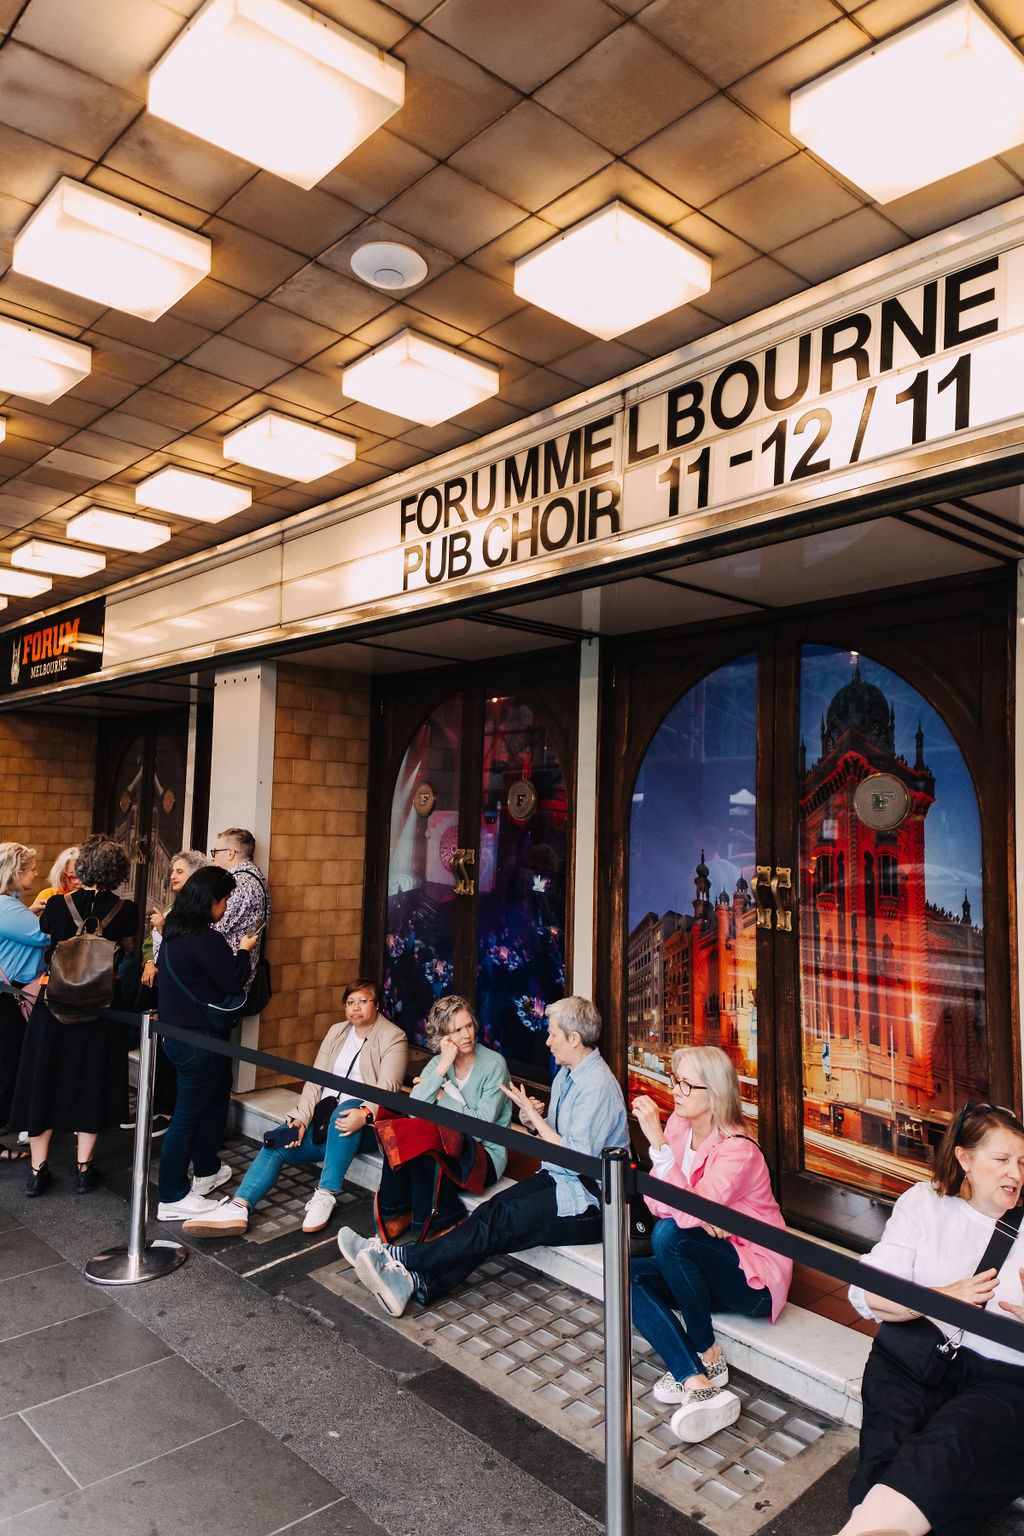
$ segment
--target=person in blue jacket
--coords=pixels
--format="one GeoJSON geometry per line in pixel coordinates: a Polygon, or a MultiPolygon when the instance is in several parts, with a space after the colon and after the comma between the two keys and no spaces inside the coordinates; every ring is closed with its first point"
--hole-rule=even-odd
{"type": "MultiPolygon", "coordinates": [[[[15,842],[0,843],[0,981],[13,986],[25,986],[36,980],[44,968],[45,951],[50,940],[40,928],[37,915],[41,904],[25,905],[25,899],[37,882],[37,850],[15,842]]],[[[23,1008],[13,996],[4,993],[0,999],[0,1128],[7,1126],[26,1026],[27,1006],[23,1008]]],[[[13,1145],[0,1145],[0,1161],[15,1161],[27,1156],[27,1149],[13,1145]]]]}

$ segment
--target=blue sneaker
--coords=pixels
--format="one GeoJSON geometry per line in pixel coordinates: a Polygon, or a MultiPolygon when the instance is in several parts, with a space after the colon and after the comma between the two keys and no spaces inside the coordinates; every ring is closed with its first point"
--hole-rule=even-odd
{"type": "Polygon", "coordinates": [[[351,1228],[344,1226],[338,1232],[337,1241],[342,1256],[354,1267],[359,1254],[365,1250],[375,1251],[381,1251],[383,1246],[379,1237],[364,1238],[358,1234],[351,1228]]]}
{"type": "Polygon", "coordinates": [[[414,1282],[410,1273],[401,1263],[390,1257],[380,1246],[376,1251],[367,1245],[357,1254],[354,1271],[362,1283],[373,1293],[384,1310],[394,1317],[401,1317],[413,1294],[414,1282]]]}

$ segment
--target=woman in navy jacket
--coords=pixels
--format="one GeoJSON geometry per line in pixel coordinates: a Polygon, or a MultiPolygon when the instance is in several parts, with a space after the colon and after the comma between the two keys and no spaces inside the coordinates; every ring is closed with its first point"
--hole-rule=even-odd
{"type": "Polygon", "coordinates": [[[230,1177],[230,1169],[220,1164],[219,1149],[226,1120],[231,1080],[231,1060],[202,1047],[204,1038],[227,1038],[233,1016],[228,1010],[222,1023],[209,1013],[206,1004],[228,1005],[243,992],[251,971],[249,954],[259,937],[243,935],[235,955],[222,935],[212,928],[223,915],[236,880],[228,872],[211,865],[194,873],[184,884],[164,922],[163,941],[158,960],[161,1021],[194,1033],[195,1043],[164,1037],[164,1051],[177,1070],[178,1090],[174,1113],[163,1143],[160,1162],[158,1220],[183,1221],[213,1209],[216,1203],[203,1197],[230,1177]],[[187,1170],[191,1160],[195,1178],[191,1181],[187,1170]]]}

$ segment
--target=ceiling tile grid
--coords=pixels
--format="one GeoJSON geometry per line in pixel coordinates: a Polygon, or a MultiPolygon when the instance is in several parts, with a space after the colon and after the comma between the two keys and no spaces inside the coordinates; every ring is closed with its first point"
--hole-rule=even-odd
{"type": "MultiPolygon", "coordinates": [[[[55,578],[49,607],[321,503],[549,406],[898,246],[1024,191],[1024,146],[880,208],[789,134],[789,92],[934,8],[930,0],[716,0],[522,0],[500,7],[487,0],[319,0],[314,9],[405,63],[406,104],[308,192],[147,112],[146,74],[200,6],[190,0],[0,0],[0,313],[93,347],[93,373],[49,406],[11,396],[0,400],[8,437],[0,447],[0,563],[26,535],[61,538],[68,518],[92,502],[131,512],[137,482],[171,464],[251,486],[253,507],[215,527],[167,516],[173,539],[148,555],[109,554],[106,572],[88,579],[55,578]],[[11,271],[12,238],[63,175],[206,235],[212,242],[212,273],[152,325],[11,271]],[[711,257],[714,284],[703,298],[607,342],[519,299],[512,287],[514,261],[617,197],[711,257]],[[501,368],[498,396],[432,429],[344,397],[340,369],[407,326],[501,368]],[[269,409],[356,439],[357,459],[328,477],[300,486],[223,458],[223,434],[269,409]],[[363,283],[350,267],[353,251],[373,239],[406,242],[422,254],[428,273],[419,285],[391,292],[363,283]]],[[[1024,0],[992,0],[986,10],[1013,39],[1024,35],[1024,0]]],[[[7,618],[16,620],[41,605],[12,599],[7,618]]]]}

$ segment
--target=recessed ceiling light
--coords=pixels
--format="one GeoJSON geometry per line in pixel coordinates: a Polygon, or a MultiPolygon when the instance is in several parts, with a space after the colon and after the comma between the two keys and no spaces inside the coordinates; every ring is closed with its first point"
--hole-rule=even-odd
{"type": "Polygon", "coordinates": [[[4,441],[6,437],[6,431],[7,423],[6,418],[0,417],[0,442],[4,441]]]}
{"type": "Polygon", "coordinates": [[[791,132],[821,158],[882,204],[1024,142],[1024,59],[1004,34],[969,0],[955,1],[796,91],[791,95],[791,132]]]}
{"type": "Polygon", "coordinates": [[[70,577],[91,575],[105,568],[105,556],[94,551],[56,544],[40,539],[31,539],[11,551],[12,565],[31,570],[70,577]]]}
{"type": "Polygon", "coordinates": [[[706,256],[617,200],[515,262],[514,289],[519,296],[602,338],[611,339],[700,296],[711,287],[711,262],[706,256]]]}
{"type": "Polygon", "coordinates": [[[422,281],[427,275],[428,265],[419,253],[410,247],[394,242],[371,242],[356,249],[351,256],[350,263],[355,274],[368,283],[383,290],[399,290],[408,288],[422,281]]]}
{"type": "Polygon", "coordinates": [[[66,529],[69,538],[103,547],[134,552],[145,552],[169,540],[172,532],[167,526],[150,520],[93,506],[86,509],[69,520],[66,529]]]}
{"type": "Polygon", "coordinates": [[[404,102],[404,64],[297,0],[208,0],[149,74],[149,111],[308,190],[397,111],[404,102]]]}
{"type": "Polygon", "coordinates": [[[139,483],[136,488],[136,501],[140,505],[160,510],[191,520],[214,523],[219,522],[249,507],[252,502],[251,492],[241,485],[169,466],[139,483]]]}
{"type": "Polygon", "coordinates": [[[406,329],[342,370],[342,388],[345,396],[431,427],[457,415],[497,393],[500,380],[499,369],[406,329]]]}
{"type": "Polygon", "coordinates": [[[356,457],[356,441],[286,417],[273,411],[268,411],[226,435],[223,445],[225,457],[304,484],[332,473],[356,457]]]}
{"type": "Polygon", "coordinates": [[[211,271],[211,240],[110,195],[64,177],[31,216],[13,242],[13,269],[43,282],[147,320],[157,320],[211,271]]]}
{"type": "Polygon", "coordinates": [[[0,566],[0,593],[21,598],[34,598],[48,592],[52,587],[52,581],[47,577],[31,575],[26,572],[17,571],[5,566],[0,566]]]}
{"type": "Polygon", "coordinates": [[[50,404],[91,373],[91,347],[0,316],[0,391],[50,404]]]}

